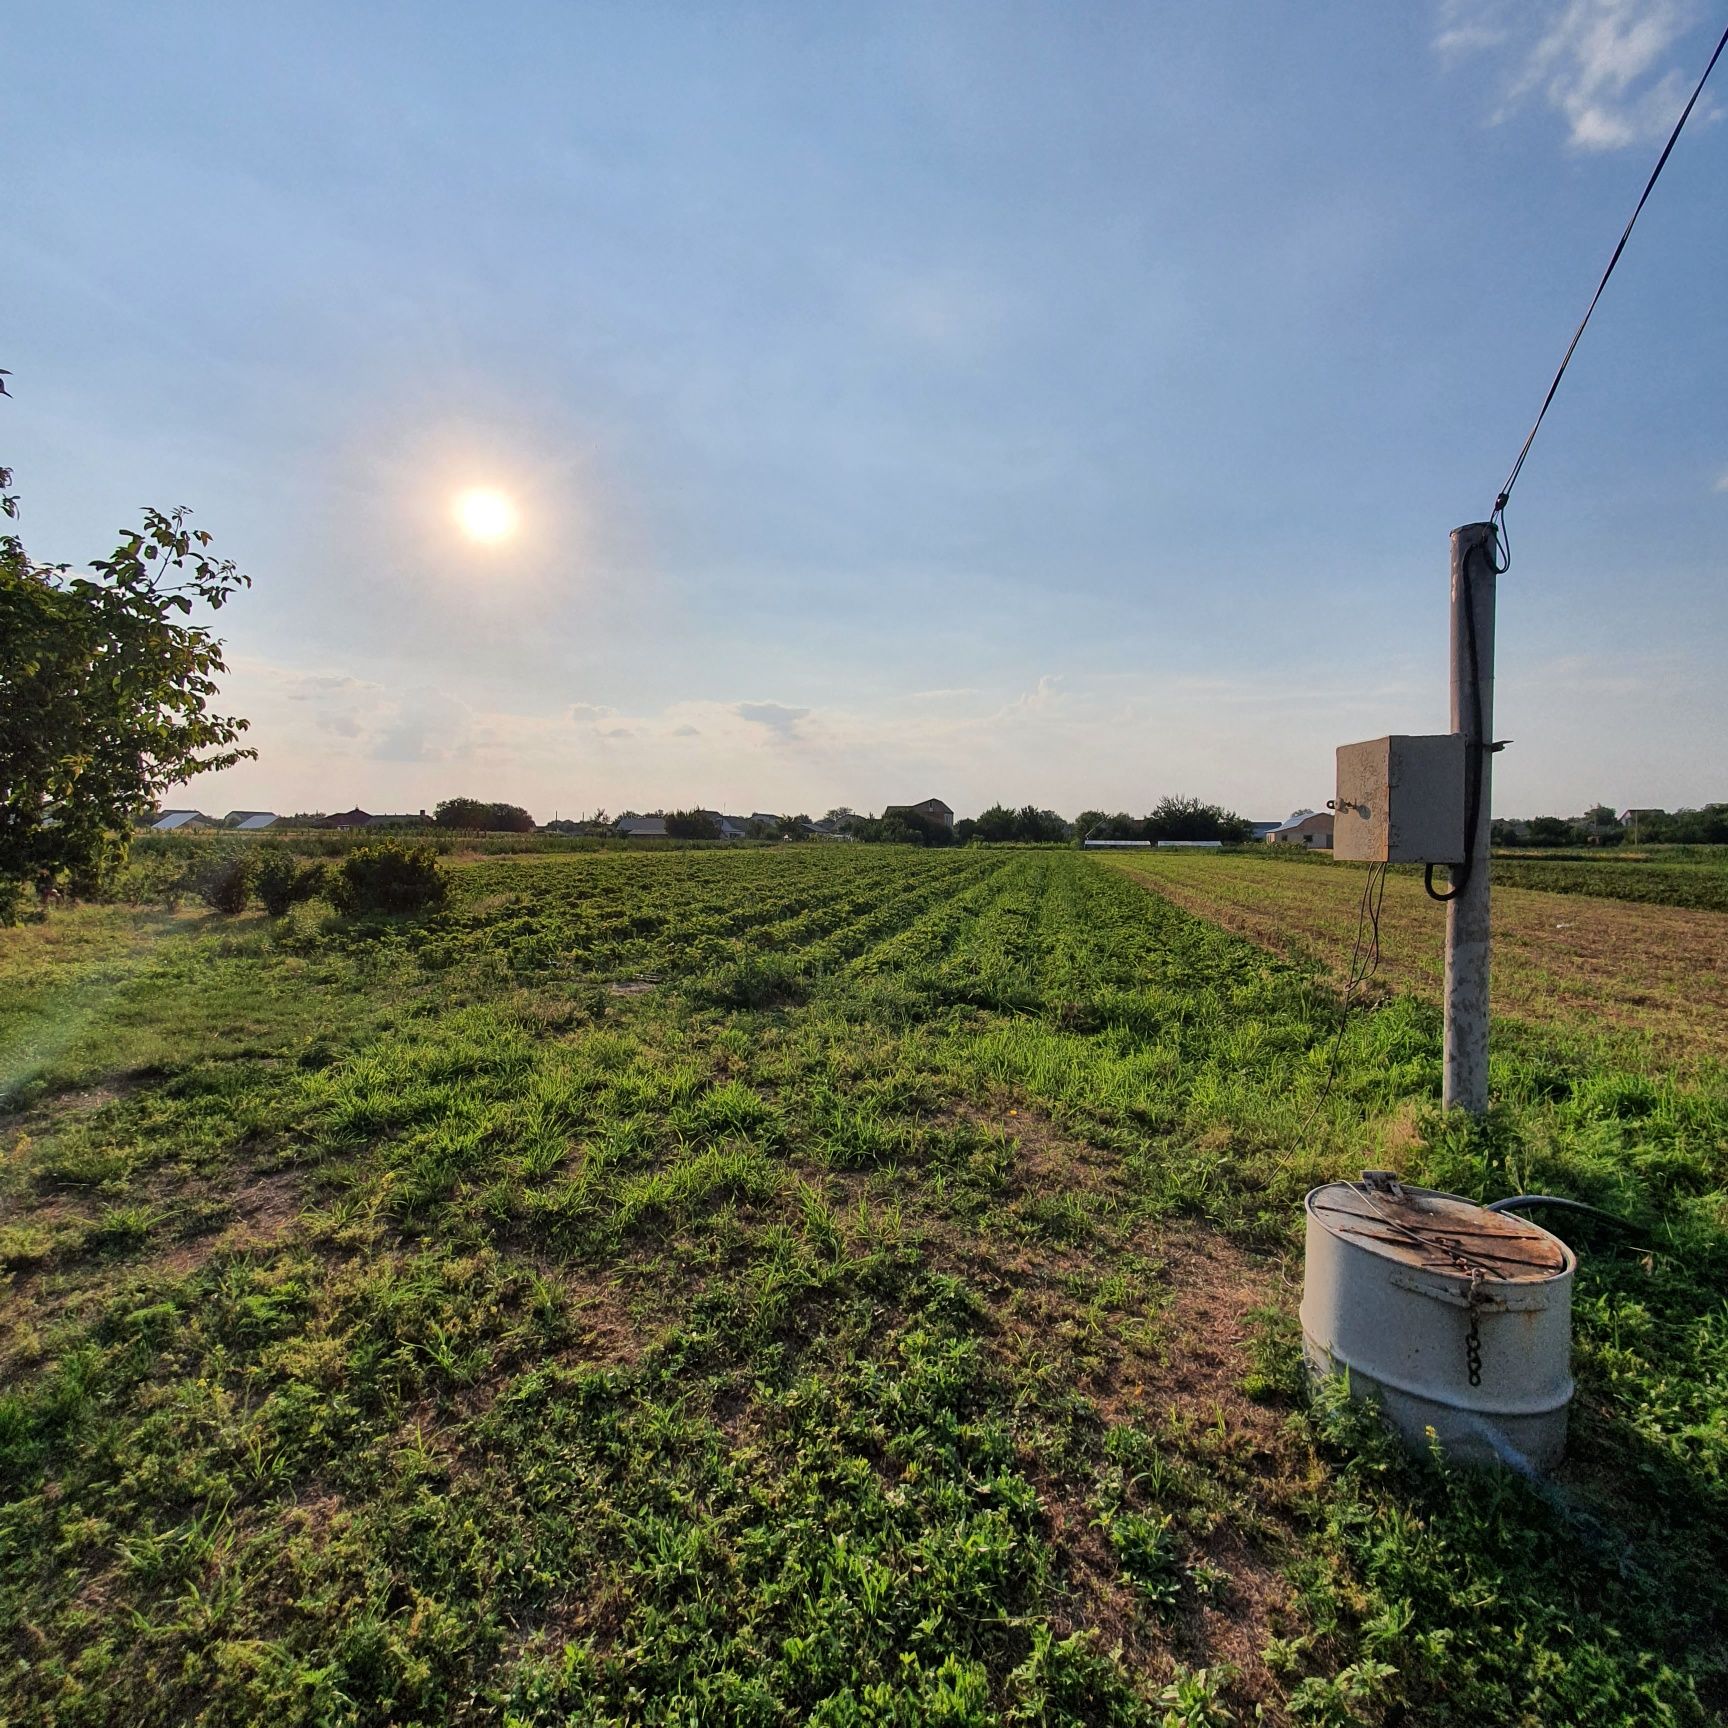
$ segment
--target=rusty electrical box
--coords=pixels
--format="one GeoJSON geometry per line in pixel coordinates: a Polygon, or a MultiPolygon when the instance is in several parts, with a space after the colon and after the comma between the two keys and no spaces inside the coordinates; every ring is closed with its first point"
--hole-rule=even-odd
{"type": "Polygon", "coordinates": [[[1395,735],[1338,747],[1336,754],[1336,788],[1333,857],[1347,861],[1458,864],[1465,858],[1466,795],[1465,742],[1461,733],[1423,736],[1395,735]]]}

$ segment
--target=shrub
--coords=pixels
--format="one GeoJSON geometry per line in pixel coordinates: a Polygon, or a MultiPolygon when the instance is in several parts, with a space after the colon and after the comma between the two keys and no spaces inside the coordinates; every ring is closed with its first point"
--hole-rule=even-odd
{"type": "Polygon", "coordinates": [[[214,858],[193,874],[190,886],[202,901],[214,910],[226,914],[237,914],[245,910],[250,896],[255,865],[251,857],[244,855],[214,858]]]}
{"type": "Polygon", "coordinates": [[[269,915],[276,918],[284,916],[295,905],[314,898],[327,891],[327,870],[321,862],[300,863],[284,848],[260,849],[255,872],[254,886],[259,899],[269,915]]]}
{"type": "Polygon", "coordinates": [[[388,841],[352,850],[330,874],[329,893],[337,909],[347,917],[371,913],[410,914],[439,910],[447,901],[449,880],[440,866],[436,850],[429,846],[410,846],[388,841]]]}

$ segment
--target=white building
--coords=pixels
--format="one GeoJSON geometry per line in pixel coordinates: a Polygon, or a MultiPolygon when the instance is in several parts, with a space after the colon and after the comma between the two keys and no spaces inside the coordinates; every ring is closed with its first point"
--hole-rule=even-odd
{"type": "Polygon", "coordinates": [[[1334,815],[1330,812],[1297,811],[1265,837],[1268,844],[1298,845],[1314,849],[1332,849],[1333,843],[1334,815]]]}

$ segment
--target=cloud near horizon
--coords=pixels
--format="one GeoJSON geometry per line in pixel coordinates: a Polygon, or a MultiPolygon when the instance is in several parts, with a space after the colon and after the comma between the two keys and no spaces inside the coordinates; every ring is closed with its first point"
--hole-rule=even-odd
{"type": "Polygon", "coordinates": [[[862,809],[939,794],[963,813],[1002,800],[1076,810],[1090,804],[1137,808],[1174,789],[1275,812],[1324,794],[1337,711],[1360,712],[1357,730],[1373,730],[1369,717],[1411,710],[1409,689],[1395,678],[1364,689],[1329,683],[1281,692],[1253,679],[1103,675],[1083,682],[1048,673],[1023,688],[937,690],[817,708],[774,700],[688,700],[630,710],[581,701],[541,714],[500,711],[418,683],[399,689],[339,672],[308,672],[237,658],[224,694],[228,705],[249,715],[260,759],[193,785],[193,795],[238,806],[287,809],[418,806],[456,795],[507,798],[543,815],[558,810],[711,806],[819,811],[840,804],[862,809]]]}
{"type": "MultiPolygon", "coordinates": [[[[840,804],[865,811],[936,794],[967,815],[998,801],[1051,807],[1069,816],[1088,806],[1142,811],[1166,793],[1197,794],[1260,820],[1325,801],[1337,743],[1390,732],[1443,730],[1443,691],[1428,665],[1391,665],[1360,681],[1345,667],[1292,682],[1251,673],[1044,675],[1017,689],[933,691],[815,708],[768,699],[680,701],[633,710],[579,701],[543,712],[510,712],[418,683],[397,688],[337,671],[309,672],[238,658],[223,693],[226,707],[249,715],[260,760],[193,783],[179,798],[214,807],[309,809],[428,807],[449,796],[504,798],[540,816],[689,806],[819,812],[840,804]]],[[[1633,742],[1579,765],[1570,740],[1601,702],[1636,703],[1650,720],[1700,737],[1715,724],[1715,674],[1700,653],[1674,650],[1658,655],[1573,655],[1506,666],[1498,728],[1523,742],[1496,763],[1496,812],[1521,815],[1605,801],[1671,805],[1696,801],[1688,763],[1652,764],[1633,742]]]]}

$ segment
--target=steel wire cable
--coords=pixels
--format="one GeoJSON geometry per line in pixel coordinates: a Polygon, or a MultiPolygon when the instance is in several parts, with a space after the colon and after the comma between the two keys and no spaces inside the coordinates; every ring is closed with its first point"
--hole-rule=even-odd
{"type": "Polygon", "coordinates": [[[1534,422],[1498,495],[1491,520],[1500,521],[1538,432],[1588,324],[1626,248],[1635,225],[1662,174],[1680,136],[1728,42],[1728,28],[1725,28],[1692,94],[1678,118],[1617,243],[1588,306],[1571,339],[1534,422]]]}

